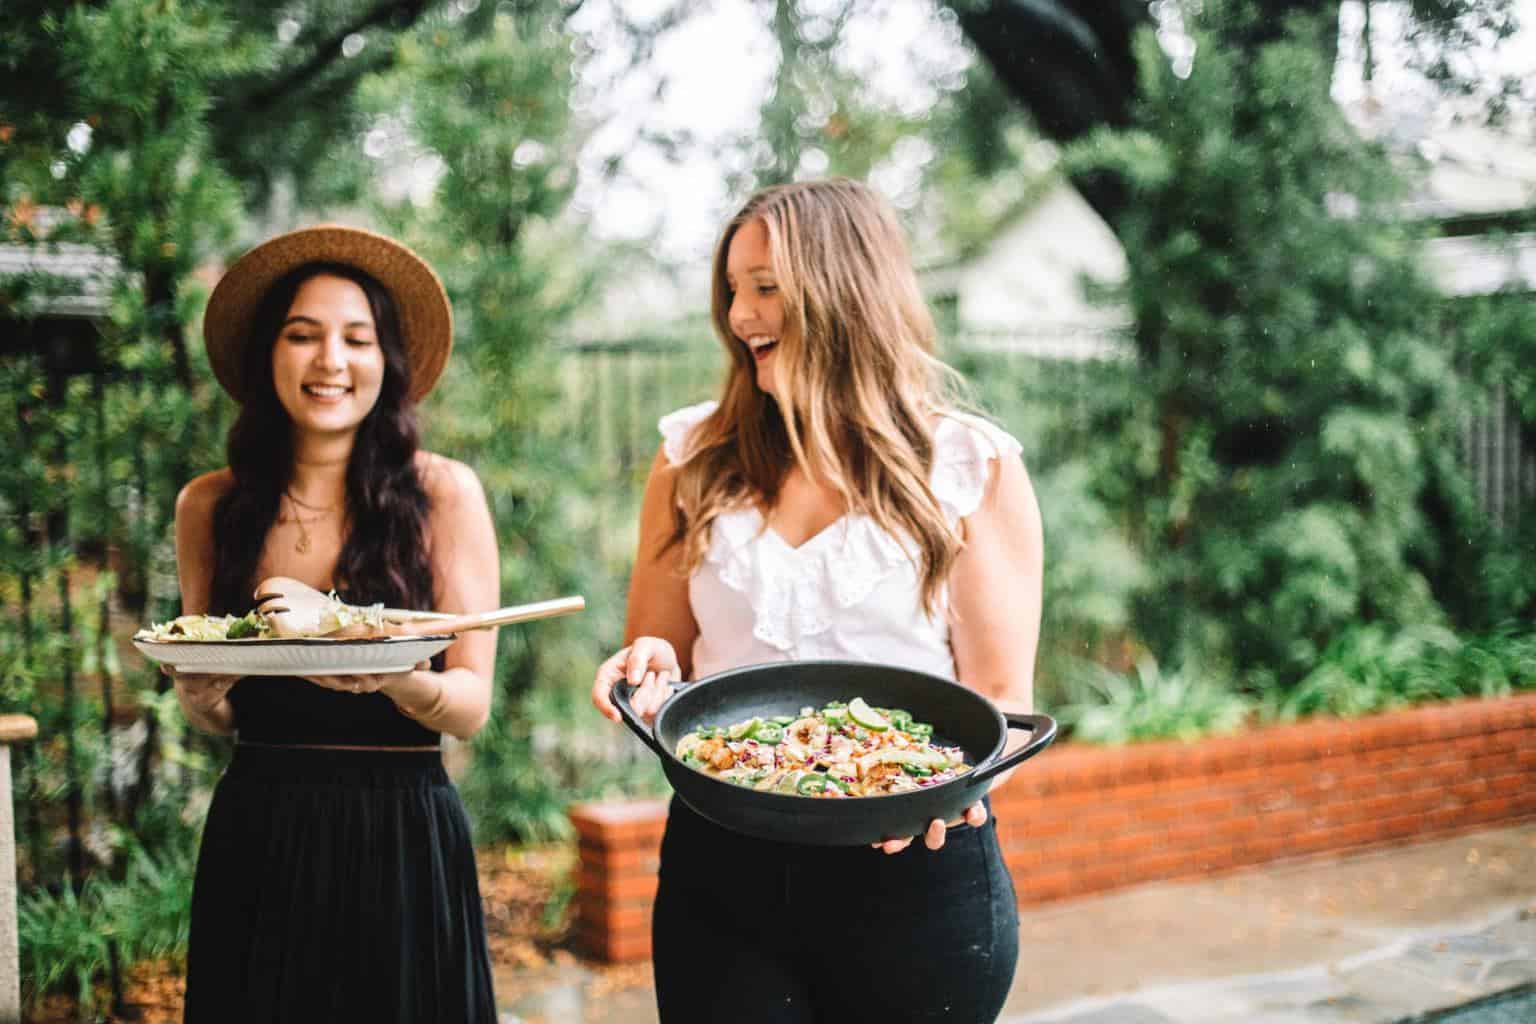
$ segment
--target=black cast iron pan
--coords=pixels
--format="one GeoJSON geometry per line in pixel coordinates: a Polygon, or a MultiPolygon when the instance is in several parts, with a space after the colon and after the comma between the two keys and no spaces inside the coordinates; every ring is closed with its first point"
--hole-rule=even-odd
{"type": "Polygon", "coordinates": [[[700,814],[726,828],[761,839],[825,846],[858,845],[922,834],[934,818],[952,821],[985,795],[996,775],[1043,751],[1055,739],[1056,723],[1048,715],[1003,713],[976,691],[932,674],[873,663],[836,661],[804,661],[763,664],[725,671],[681,687],[647,727],[630,704],[631,686],[623,680],[615,684],[610,697],[628,725],[661,759],[666,776],[679,797],[700,814]],[[905,708],[918,720],[933,724],[935,744],[961,747],[974,769],[956,779],[924,789],[886,796],[844,799],[821,799],[753,790],[711,777],[683,764],[674,751],[685,734],[706,726],[724,726],[757,716],[796,715],[802,707],[820,708],[832,700],[846,701],[862,696],[872,707],[905,708]],[[1029,743],[1004,757],[1002,753],[1009,729],[1029,730],[1029,743]]]}

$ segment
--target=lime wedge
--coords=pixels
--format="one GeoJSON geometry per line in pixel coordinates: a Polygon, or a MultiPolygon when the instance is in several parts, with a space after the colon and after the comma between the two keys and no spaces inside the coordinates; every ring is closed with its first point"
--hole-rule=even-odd
{"type": "Polygon", "coordinates": [[[850,717],[857,724],[869,730],[878,732],[887,730],[890,725],[889,720],[883,715],[873,709],[859,696],[849,702],[847,711],[850,717]]]}
{"type": "Polygon", "coordinates": [[[761,718],[754,717],[745,721],[734,724],[729,727],[728,736],[729,740],[739,740],[748,736],[761,722],[761,718]]]}
{"type": "Polygon", "coordinates": [[[773,792],[789,794],[797,794],[799,781],[808,773],[801,770],[793,770],[783,775],[773,786],[773,792]]]}

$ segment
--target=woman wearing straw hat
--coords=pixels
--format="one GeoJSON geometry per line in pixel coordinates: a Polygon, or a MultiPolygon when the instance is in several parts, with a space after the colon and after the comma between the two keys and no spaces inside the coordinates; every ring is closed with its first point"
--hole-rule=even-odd
{"type": "MultiPolygon", "coordinates": [[[[208,809],[192,902],[186,1021],[492,1021],[496,1017],[468,820],[441,763],[440,733],[469,737],[486,721],[490,704],[495,634],[476,631],[457,640],[434,665],[388,675],[314,677],[176,676],[176,691],[187,718],[199,729],[237,735],[236,751],[208,809]]],[[[210,297],[203,328],[211,367],[241,408],[228,437],[229,466],[191,481],[177,498],[175,542],[184,613],[244,613],[259,579],[285,575],[356,602],[457,612],[493,609],[498,603],[497,547],[484,494],[473,471],[418,448],[415,407],[445,367],[452,341],[450,304],[436,274],[407,247],[371,232],[326,224],[285,234],[256,247],[231,266],[210,297]]]]}

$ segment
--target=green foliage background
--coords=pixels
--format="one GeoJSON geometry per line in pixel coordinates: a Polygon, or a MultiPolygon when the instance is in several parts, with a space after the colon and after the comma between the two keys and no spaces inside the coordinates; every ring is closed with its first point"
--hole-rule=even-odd
{"type": "MultiPolygon", "coordinates": [[[[591,52],[570,26],[575,5],[548,0],[485,4],[316,0],[305,5],[119,0],[63,5],[26,0],[0,26],[0,242],[38,257],[35,269],[0,279],[0,447],[0,706],[36,716],[42,736],[16,753],[26,994],[71,989],[86,1003],[111,961],[181,955],[197,828],[228,745],[188,731],[165,681],[122,642],[127,632],[178,608],[170,529],[176,489],[220,463],[231,407],[211,381],[195,333],[210,266],[276,231],[327,216],[376,224],[418,248],[444,276],[458,317],[457,355],[424,410],[428,444],[479,472],[497,524],[505,601],[582,593],[587,615],[502,631],[492,723],[475,739],[460,783],[482,843],[562,837],[571,800],[661,790],[656,760],[594,717],[585,697],[594,667],[618,640],[638,496],[660,412],[710,395],[720,354],[696,315],[611,345],[572,346],[575,325],[621,268],[651,259],[644,246],[602,243],[573,202],[577,159],[596,126],[572,103],[591,52]],[[80,244],[116,259],[94,280],[106,312],[92,323],[50,314],[83,287],[42,262],[81,256],[80,244]],[[382,186],[390,168],[422,168],[428,194],[405,197],[382,186]]],[[[975,255],[1066,174],[1111,173],[1129,199],[1115,226],[1130,274],[1112,295],[1133,317],[1127,358],[1068,362],[986,350],[948,336],[942,353],[972,381],[978,404],[1018,435],[1047,520],[1047,570],[1037,698],[1084,742],[1199,736],[1261,720],[1369,712],[1458,695],[1491,696],[1536,685],[1529,621],[1536,592],[1526,568],[1536,515],[1494,520],[1467,477],[1460,430],[1507,398],[1528,451],[1536,442],[1536,315],[1524,294],[1446,301],[1425,281],[1415,254],[1434,226],[1404,220],[1399,202],[1412,183],[1398,159],[1360,138],[1329,99],[1328,22],[1297,21],[1278,34],[1239,0],[1207,0],[1185,21],[1199,52],[1188,78],[1175,76],[1149,31],[1138,43],[1142,78],[1132,123],[1073,148],[1061,166],[984,64],[933,70],[929,111],[902,110],[837,63],[842,33],[881,4],[774,0],[770,30],[780,61],[757,133],[730,153],[731,193],[816,172],[873,176],[914,152],[927,153],[900,202],[920,252],[975,255]]],[[[1463,4],[1418,5],[1435,32],[1505,31],[1503,0],[1480,14],[1463,4]]],[[[641,61],[686,5],[619,33],[641,61]]]]}
{"type": "Polygon", "coordinates": [[[1318,49],[1316,24],[1297,18],[1282,38],[1247,51],[1222,42],[1259,34],[1262,15],[1247,3],[1212,2],[1188,24],[1199,57],[1187,78],[1177,77],[1148,32],[1139,41],[1142,90],[1129,129],[1100,132],[1073,155],[1075,167],[1115,172],[1132,194],[1119,231],[1131,267],[1121,297],[1133,312],[1140,396],[1111,414],[1116,437],[1095,480],[1097,493],[1125,512],[1136,548],[1148,554],[1149,583],[1133,601],[1135,630],[1163,664],[1224,677],[1253,695],[1295,685],[1348,627],[1367,622],[1391,630],[1428,625],[1485,628],[1524,611],[1518,592],[1465,593],[1500,543],[1483,532],[1484,547],[1464,544],[1477,531],[1464,473],[1453,463],[1460,429],[1480,398],[1480,379],[1461,371],[1458,354],[1488,341],[1488,327],[1472,315],[1454,324],[1418,264],[1418,244],[1427,230],[1399,214],[1407,183],[1384,151],[1359,137],[1329,96],[1330,67],[1318,49]]]}

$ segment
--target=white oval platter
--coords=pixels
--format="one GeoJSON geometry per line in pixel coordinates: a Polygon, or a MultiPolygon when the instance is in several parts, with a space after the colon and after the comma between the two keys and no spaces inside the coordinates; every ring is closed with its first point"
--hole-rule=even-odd
{"type": "Polygon", "coordinates": [[[160,641],[133,639],[134,646],[152,660],[169,665],[181,672],[203,674],[293,676],[376,674],[404,671],[442,651],[454,641],[454,635],[335,640],[319,638],[255,639],[209,641],[160,641]]]}

